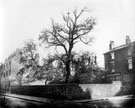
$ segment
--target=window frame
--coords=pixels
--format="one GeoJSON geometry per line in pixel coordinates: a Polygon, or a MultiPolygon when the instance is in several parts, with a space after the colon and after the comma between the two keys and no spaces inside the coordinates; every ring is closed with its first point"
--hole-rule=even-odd
{"type": "Polygon", "coordinates": [[[115,59],[115,55],[114,52],[112,52],[110,53],[111,57],[111,60],[114,60],[115,59]]]}
{"type": "Polygon", "coordinates": [[[129,70],[133,69],[133,62],[132,58],[128,58],[128,68],[129,70]]]}
{"type": "Polygon", "coordinates": [[[110,64],[111,68],[111,72],[115,72],[115,61],[112,61],[110,62],[111,66],[110,64]]]}

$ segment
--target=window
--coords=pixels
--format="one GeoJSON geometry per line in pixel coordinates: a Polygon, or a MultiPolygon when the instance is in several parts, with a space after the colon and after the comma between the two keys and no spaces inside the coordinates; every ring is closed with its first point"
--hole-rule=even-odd
{"type": "Polygon", "coordinates": [[[121,79],[121,77],[120,76],[116,76],[115,79],[116,81],[120,81],[121,79]]]}
{"type": "Polygon", "coordinates": [[[8,67],[8,63],[6,63],[6,67],[8,67]]]}
{"type": "Polygon", "coordinates": [[[4,74],[4,79],[5,77],[5,72],[4,74]]]}
{"type": "Polygon", "coordinates": [[[132,59],[130,59],[132,58],[128,59],[128,69],[132,69],[133,68],[132,63],[132,59]]]}
{"type": "Polygon", "coordinates": [[[8,76],[8,71],[6,71],[6,76],[8,76]]]}
{"type": "Polygon", "coordinates": [[[3,69],[5,69],[5,65],[3,65],[3,69]]]}
{"type": "Polygon", "coordinates": [[[11,75],[11,68],[9,71],[9,75],[11,75]]]}
{"type": "Polygon", "coordinates": [[[9,61],[9,67],[11,65],[11,61],[9,61]]]}
{"type": "Polygon", "coordinates": [[[111,58],[113,61],[114,57],[114,52],[112,52],[111,54],[111,58]]]}
{"type": "Polygon", "coordinates": [[[109,69],[107,63],[105,65],[105,70],[108,71],[109,69]]]}
{"type": "Polygon", "coordinates": [[[113,60],[111,63],[111,71],[114,72],[115,72],[115,62],[113,60]]]}
{"type": "Polygon", "coordinates": [[[111,82],[115,80],[113,75],[112,77],[111,75],[110,79],[110,83],[111,82]]]}
{"type": "Polygon", "coordinates": [[[10,88],[10,82],[9,80],[9,85],[8,85],[10,88]]]}
{"type": "Polygon", "coordinates": [[[111,76],[109,80],[110,82],[115,81],[121,81],[121,76],[119,75],[115,76],[111,76]]]}

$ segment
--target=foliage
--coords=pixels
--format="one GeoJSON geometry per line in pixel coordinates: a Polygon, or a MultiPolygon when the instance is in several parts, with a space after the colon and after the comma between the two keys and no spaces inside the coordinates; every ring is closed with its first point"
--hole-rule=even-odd
{"type": "MultiPolygon", "coordinates": [[[[71,82],[69,83],[78,83],[76,84],[81,83],[103,83],[105,79],[102,77],[104,77],[106,73],[105,72],[102,68],[98,67],[97,63],[97,59],[96,55],[92,52],[84,51],[86,52],[78,53],[72,52],[72,60],[70,68],[71,69],[71,73],[74,72],[74,73],[75,74],[70,76],[70,80],[71,82]],[[88,80],[90,81],[87,81],[88,80]]],[[[54,60],[58,60],[58,64],[57,66],[56,73],[60,70],[58,69],[62,69],[62,71],[61,71],[63,74],[63,78],[64,80],[66,75],[65,73],[66,69],[65,71],[65,66],[62,61],[64,61],[66,58],[64,54],[61,54],[61,59],[57,58],[57,55],[51,57],[54,57],[54,60]]],[[[53,84],[60,84],[58,83],[62,84],[63,83],[61,79],[61,82],[58,77],[57,79],[57,75],[53,82],[50,83],[53,84]]]]}
{"type": "Polygon", "coordinates": [[[81,42],[85,44],[90,44],[92,42],[93,38],[89,36],[89,34],[95,25],[95,19],[91,17],[86,18],[82,18],[84,14],[85,17],[85,13],[87,13],[88,12],[86,8],[85,8],[78,12],[79,11],[75,9],[70,15],[69,11],[67,15],[63,15],[63,19],[64,23],[63,24],[57,23],[56,23],[52,20],[51,26],[50,29],[46,29],[43,31],[42,32],[40,36],[39,37],[39,41],[40,39],[42,43],[46,45],[46,47],[55,47],[55,48],[57,52],[57,55],[60,59],[59,54],[57,48],[60,47],[64,49],[65,53],[64,55],[66,59],[64,62],[64,64],[66,68],[66,83],[70,83],[69,77],[70,75],[70,66],[72,59],[72,53],[71,55],[74,46],[76,43],[81,42]]]}
{"type": "Polygon", "coordinates": [[[80,83],[80,81],[79,81],[81,76],[84,74],[90,75],[89,78],[90,79],[92,79],[93,76],[92,75],[94,70],[96,69],[97,65],[97,60],[95,59],[97,59],[95,54],[93,53],[91,53],[87,51],[85,52],[84,52],[80,54],[75,54],[73,58],[72,65],[72,72],[73,70],[75,74],[73,80],[74,81],[80,83]]]}
{"type": "Polygon", "coordinates": [[[91,53],[87,51],[85,52],[81,53],[83,54],[78,54],[77,57],[78,55],[77,60],[74,56],[72,63],[72,64],[76,66],[74,67],[82,72],[85,72],[85,69],[90,68],[91,68],[96,65],[97,65],[96,55],[93,53],[91,53]]]}
{"type": "MultiPolygon", "coordinates": [[[[82,75],[83,74],[91,75],[91,76],[89,79],[93,79],[91,78],[93,73],[93,71],[97,71],[96,68],[97,70],[96,57],[94,53],[91,53],[87,51],[85,52],[84,52],[80,54],[78,52],[78,54],[74,52],[72,52],[72,61],[70,66],[71,72],[70,81],[73,82],[80,83],[82,82],[79,82],[80,78],[82,75]],[[76,73],[74,74],[76,75],[72,75],[72,72],[76,73]],[[77,81],[78,79],[78,82],[77,81]]],[[[46,68],[47,78],[50,82],[50,79],[52,84],[55,83],[55,84],[58,83],[63,83],[63,81],[66,77],[66,68],[63,62],[65,59],[66,61],[66,56],[63,54],[62,54],[58,56],[62,58],[60,59],[56,56],[58,55],[51,56],[47,56],[50,58],[46,58],[44,68],[46,68]],[[55,67],[52,65],[54,61],[58,61],[56,63],[57,65],[55,67]],[[54,78],[51,77],[55,76],[54,77],[54,78]]]]}
{"type": "MultiPolygon", "coordinates": [[[[21,57],[20,58],[20,62],[23,66],[17,74],[17,76],[16,77],[19,82],[20,83],[21,83],[22,77],[22,76],[24,73],[29,71],[30,68],[31,70],[32,71],[36,73],[40,72],[39,59],[39,53],[37,53],[37,46],[36,45],[32,39],[31,39],[27,41],[26,40],[25,45],[22,49],[21,57]]],[[[36,76],[31,76],[34,77],[36,76]]]]}
{"type": "Polygon", "coordinates": [[[33,40],[28,40],[25,44],[24,48],[23,46],[22,54],[20,59],[20,63],[22,63],[25,67],[25,69],[29,69],[27,68],[32,67],[33,70],[36,70],[38,65],[39,65],[39,54],[37,52],[37,47],[33,40]]]}
{"type": "Polygon", "coordinates": [[[63,79],[63,76],[64,70],[62,66],[60,60],[59,62],[57,58],[54,54],[54,56],[48,55],[49,56],[45,59],[46,58],[43,59],[44,61],[43,69],[44,67],[43,71],[43,75],[45,75],[46,81],[49,81],[50,82],[54,80],[63,79]],[[58,66],[54,66],[54,64],[56,65],[58,66]]]}
{"type": "Polygon", "coordinates": [[[21,87],[22,83],[22,77],[25,71],[25,68],[21,68],[17,74],[16,77],[17,82],[18,80],[18,85],[20,85],[21,87]]]}

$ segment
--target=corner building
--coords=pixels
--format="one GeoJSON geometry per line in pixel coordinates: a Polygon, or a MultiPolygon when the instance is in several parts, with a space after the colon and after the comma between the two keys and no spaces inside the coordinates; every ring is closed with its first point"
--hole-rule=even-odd
{"type": "Polygon", "coordinates": [[[109,47],[109,51],[105,53],[104,54],[105,65],[105,69],[107,72],[107,82],[119,81],[126,82],[130,82],[135,80],[135,41],[133,42],[130,41],[130,37],[128,36],[126,36],[126,41],[125,39],[126,43],[125,44],[117,47],[114,46],[114,41],[110,41],[109,47]]]}

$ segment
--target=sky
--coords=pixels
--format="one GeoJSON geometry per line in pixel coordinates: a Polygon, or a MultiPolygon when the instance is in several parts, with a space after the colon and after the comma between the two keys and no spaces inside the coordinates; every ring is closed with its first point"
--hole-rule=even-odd
{"type": "MultiPolygon", "coordinates": [[[[62,13],[66,13],[72,11],[77,7],[77,9],[82,9],[83,7],[87,7],[90,11],[90,16],[96,18],[97,22],[97,24],[91,34],[91,35],[95,37],[95,40],[92,46],[87,46],[83,45],[79,46],[79,45],[75,46],[74,50],[79,52],[80,51],[84,51],[86,50],[95,52],[97,56],[98,64],[100,66],[104,66],[104,58],[103,53],[107,52],[109,49],[109,43],[112,39],[115,43],[115,47],[120,45],[125,44],[125,39],[127,35],[130,36],[131,41],[135,41],[135,0],[0,0],[0,62],[4,62],[5,59],[17,49],[15,48],[22,48],[25,40],[33,38],[34,40],[38,40],[39,34],[40,34],[42,30],[49,27],[50,23],[50,18],[54,18],[53,19],[58,22],[61,22],[62,18],[62,13]]],[[[47,51],[45,52],[41,51],[43,56],[47,51]]]]}

